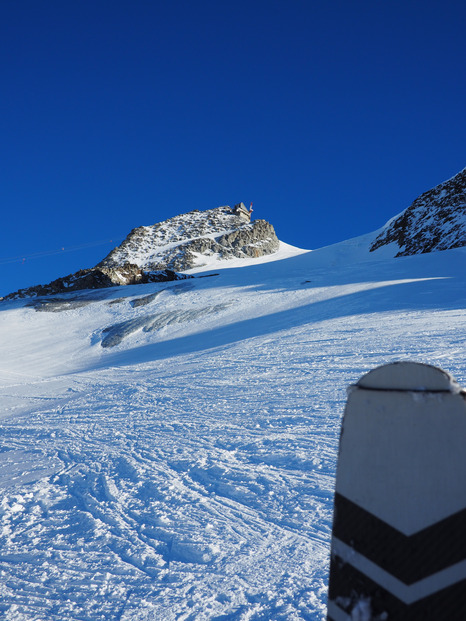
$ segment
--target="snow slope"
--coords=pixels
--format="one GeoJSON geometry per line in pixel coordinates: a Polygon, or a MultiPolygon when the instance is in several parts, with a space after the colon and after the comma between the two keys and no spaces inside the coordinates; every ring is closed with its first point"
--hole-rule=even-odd
{"type": "MultiPolygon", "coordinates": [[[[296,620],[325,618],[332,505],[337,445],[347,386],[373,367],[395,360],[410,359],[442,366],[465,385],[466,281],[465,248],[394,259],[386,257],[390,249],[367,252],[373,234],[308,253],[282,245],[278,254],[253,261],[244,259],[210,263],[210,276],[179,283],[158,283],[62,295],[48,306],[27,306],[25,301],[4,302],[0,307],[0,383],[1,407],[0,484],[2,488],[0,515],[0,611],[6,620],[296,620]],[[109,334],[119,337],[102,347],[109,334]]],[[[191,271],[197,276],[206,275],[205,268],[191,271]]]]}

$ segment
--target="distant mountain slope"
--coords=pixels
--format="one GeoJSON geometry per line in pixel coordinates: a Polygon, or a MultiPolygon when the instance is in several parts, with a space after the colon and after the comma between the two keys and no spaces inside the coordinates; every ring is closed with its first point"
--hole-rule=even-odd
{"type": "Polygon", "coordinates": [[[113,268],[126,263],[132,263],[144,269],[153,270],[171,269],[177,271],[183,271],[205,264],[203,257],[216,255],[221,259],[260,257],[278,251],[279,243],[272,225],[262,219],[251,223],[246,221],[229,207],[225,206],[205,211],[195,210],[150,226],[141,226],[131,231],[122,244],[113,250],[99,263],[98,267],[109,267],[113,268]]]}
{"type": "MultiPolygon", "coordinates": [[[[135,228],[127,236],[124,241],[95,266],[55,280],[47,285],[39,285],[19,290],[0,299],[11,299],[42,296],[80,290],[181,279],[187,276],[178,272],[196,271],[214,266],[225,267],[229,260],[257,259],[273,255],[272,260],[283,258],[279,253],[281,245],[271,224],[262,219],[252,222],[248,211],[241,202],[239,210],[224,206],[204,211],[194,210],[152,225],[135,228]]],[[[466,167],[455,176],[421,195],[404,212],[393,218],[380,230],[336,245],[339,249],[337,253],[346,257],[367,256],[369,252],[394,244],[383,253],[386,257],[420,254],[466,246],[466,167]]],[[[305,252],[293,247],[291,254],[305,252]]],[[[322,261],[326,255],[325,248],[319,255],[322,261]]]]}
{"type": "Polygon", "coordinates": [[[271,224],[261,219],[251,223],[246,208],[238,211],[226,206],[204,211],[195,210],[149,226],[143,226],[133,229],[122,243],[108,254],[97,266],[59,278],[48,284],[21,289],[0,299],[11,299],[42,296],[80,290],[183,279],[188,276],[176,273],[205,265],[213,259],[257,258],[272,254],[279,250],[280,243],[271,224]]]}
{"type": "Polygon", "coordinates": [[[418,197],[407,209],[396,218],[391,220],[370,246],[370,251],[374,251],[382,246],[395,242],[400,249],[395,256],[404,256],[450,249],[466,245],[466,168],[452,178],[442,183],[418,197]]]}

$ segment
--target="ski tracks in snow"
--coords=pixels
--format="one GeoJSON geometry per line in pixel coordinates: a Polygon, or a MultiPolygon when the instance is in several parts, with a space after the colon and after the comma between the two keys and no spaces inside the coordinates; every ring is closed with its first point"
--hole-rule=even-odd
{"type": "MultiPolygon", "coordinates": [[[[110,356],[101,355],[100,339],[90,337],[102,334],[102,319],[131,319],[131,304],[102,306],[104,316],[85,306],[74,319],[76,345],[56,336],[57,326],[68,329],[68,315],[49,323],[43,312],[32,317],[20,313],[28,329],[21,329],[24,351],[31,354],[25,366],[27,373],[44,357],[44,370],[52,359],[42,356],[43,343],[58,343],[54,351],[67,372],[73,367],[73,350],[99,369],[46,378],[20,377],[19,364],[6,373],[0,391],[4,408],[0,454],[0,614],[9,621],[183,620],[288,621],[324,619],[336,453],[347,387],[371,368],[398,359],[414,359],[442,366],[465,383],[461,344],[464,332],[463,286],[438,308],[432,306],[445,285],[443,281],[424,282],[411,293],[406,287],[375,290],[370,295],[342,296],[346,289],[291,289],[239,293],[233,287],[192,290],[189,306],[207,308],[226,303],[223,319],[213,313],[192,323],[166,325],[160,335],[132,333],[110,356]],[[411,301],[425,291],[426,309],[411,301]],[[177,356],[170,350],[181,343],[177,356]],[[92,343],[83,345],[84,333],[92,343]]],[[[168,292],[156,298],[166,312],[178,310],[182,303],[168,292]]],[[[8,347],[16,352],[15,332],[8,347]]]]}
{"type": "Polygon", "coordinates": [[[265,336],[162,361],[54,379],[54,387],[43,381],[29,386],[28,400],[33,399],[34,411],[2,420],[3,495],[0,511],[0,610],[8,620],[196,619],[318,619],[324,617],[336,449],[346,387],[367,369],[400,356],[431,359],[453,352],[444,365],[455,373],[455,353],[462,315],[447,311],[436,316],[438,330],[426,331],[423,313],[386,314],[382,334],[379,314],[332,319],[332,330],[323,322],[288,330],[276,338],[265,336]]]}
{"type": "MultiPolygon", "coordinates": [[[[292,380],[279,372],[249,363],[251,344],[243,344],[243,355],[228,348],[205,355],[201,366],[196,356],[186,356],[174,370],[173,361],[154,363],[150,369],[103,372],[88,381],[83,374],[68,401],[53,407],[42,407],[26,417],[4,420],[4,452],[36,450],[56,472],[5,490],[2,507],[1,570],[2,610],[10,619],[137,619],[190,619],[309,618],[323,606],[330,523],[333,453],[336,431],[324,415],[319,422],[319,436],[309,433],[312,425],[305,396],[299,397],[291,386],[292,380]]],[[[278,349],[264,342],[264,350],[277,361],[278,349]]]]}

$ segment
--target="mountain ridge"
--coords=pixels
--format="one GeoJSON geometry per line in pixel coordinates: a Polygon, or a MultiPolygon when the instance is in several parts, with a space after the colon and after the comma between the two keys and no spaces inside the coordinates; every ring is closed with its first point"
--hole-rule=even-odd
{"type": "Polygon", "coordinates": [[[400,214],[390,220],[370,246],[370,252],[394,242],[399,248],[396,257],[446,250],[466,245],[466,167],[452,177],[420,195],[411,205],[400,214]]]}
{"type": "MultiPolygon", "coordinates": [[[[41,296],[71,291],[181,279],[185,272],[196,271],[215,262],[233,259],[256,259],[273,255],[279,251],[280,244],[272,224],[264,220],[250,221],[251,214],[242,202],[232,208],[224,206],[202,211],[193,210],[154,224],[134,228],[125,239],[95,266],[55,280],[47,285],[38,285],[18,290],[1,298],[0,300],[41,296]]],[[[375,232],[360,236],[366,252],[371,253],[385,248],[384,255],[399,257],[451,249],[466,246],[466,167],[454,176],[422,194],[405,210],[388,221],[385,226],[375,232]]]]}

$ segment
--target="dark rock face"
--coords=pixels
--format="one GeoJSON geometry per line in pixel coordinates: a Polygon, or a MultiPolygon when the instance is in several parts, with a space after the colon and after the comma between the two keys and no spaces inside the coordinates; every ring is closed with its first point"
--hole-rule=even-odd
{"type": "Polygon", "coordinates": [[[449,249],[466,245],[466,168],[451,179],[424,193],[417,199],[375,239],[370,248],[371,252],[382,246],[395,242],[401,250],[394,256],[405,256],[449,249]]]}
{"type": "Polygon", "coordinates": [[[46,285],[39,285],[23,289],[5,296],[3,300],[31,297],[45,296],[82,290],[103,288],[133,284],[142,284],[152,282],[164,282],[183,279],[192,277],[185,275],[177,274],[171,270],[164,270],[156,272],[147,272],[135,265],[125,264],[116,268],[93,268],[82,270],[70,275],[57,279],[46,285]]]}
{"type": "Polygon", "coordinates": [[[115,267],[125,260],[150,270],[171,269],[177,271],[185,271],[203,264],[202,255],[209,256],[216,255],[220,259],[260,257],[278,251],[279,242],[272,225],[262,219],[248,224],[227,206],[201,212],[196,210],[151,226],[135,228],[120,245],[112,251],[97,267],[115,267]]]}

